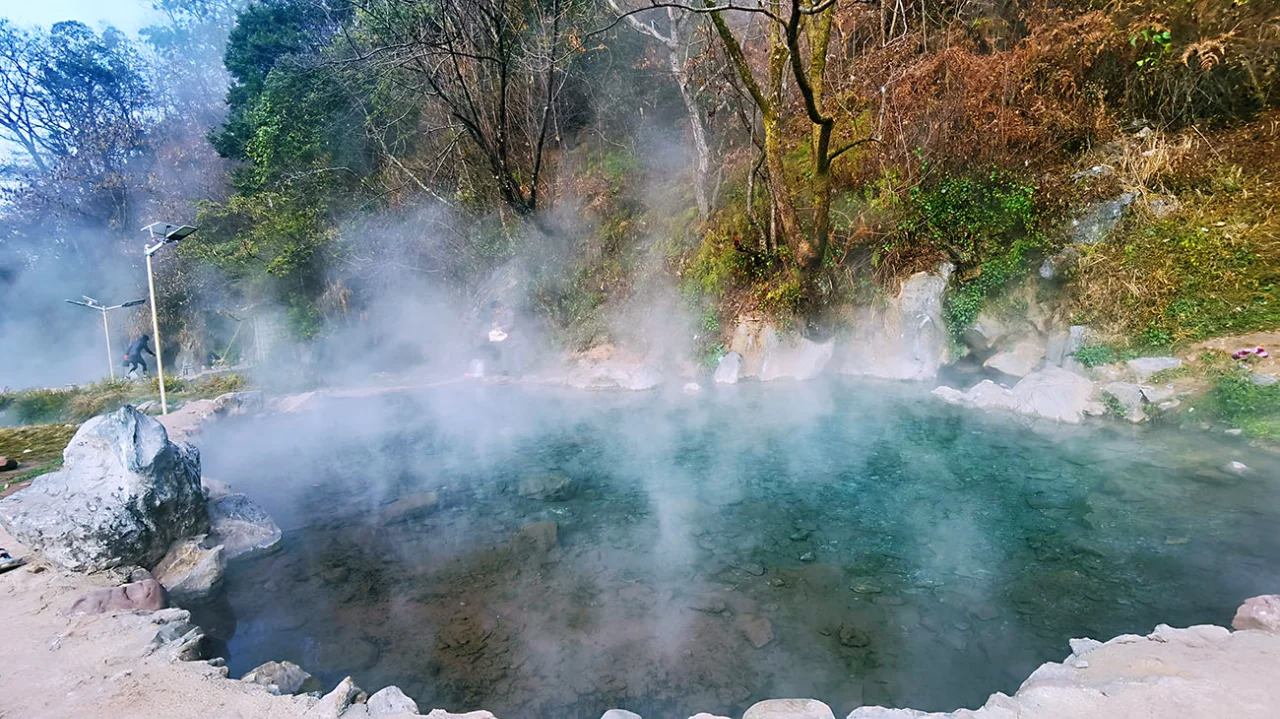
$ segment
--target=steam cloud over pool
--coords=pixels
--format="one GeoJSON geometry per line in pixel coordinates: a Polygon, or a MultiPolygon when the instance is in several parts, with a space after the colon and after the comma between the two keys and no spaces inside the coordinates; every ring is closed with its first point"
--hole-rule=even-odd
{"type": "Polygon", "coordinates": [[[595,718],[613,706],[656,717],[740,711],[754,701],[775,696],[812,696],[843,712],[865,703],[939,710],[979,706],[992,691],[1011,692],[1040,663],[1064,658],[1068,638],[1148,631],[1157,624],[1227,623],[1242,598],[1274,590],[1266,581],[1280,572],[1280,504],[1273,462],[1256,461],[1243,446],[1153,430],[1037,426],[945,406],[906,386],[843,384],[741,385],[697,394],[588,394],[509,386],[457,386],[424,394],[331,402],[312,414],[225,421],[201,437],[206,473],[262,502],[286,532],[282,551],[229,570],[224,603],[205,611],[210,630],[224,639],[233,677],[267,660],[292,660],[330,684],[348,674],[368,689],[396,683],[426,708],[488,709],[502,717],[595,718]],[[1231,459],[1259,469],[1241,476],[1221,469],[1231,459]]]}

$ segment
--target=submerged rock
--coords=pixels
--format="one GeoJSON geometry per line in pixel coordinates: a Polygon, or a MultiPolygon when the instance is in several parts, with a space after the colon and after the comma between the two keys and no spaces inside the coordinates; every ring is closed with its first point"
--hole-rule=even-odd
{"type": "Polygon", "coordinates": [[[1232,628],[1239,630],[1257,630],[1280,635],[1280,595],[1273,595],[1255,596],[1246,600],[1238,609],[1232,621],[1232,628]]]}
{"type": "Polygon", "coordinates": [[[731,351],[721,357],[717,366],[713,379],[718,384],[736,384],[739,379],[741,361],[742,357],[739,353],[731,351]]]}
{"type": "Polygon", "coordinates": [[[66,569],[89,571],[125,565],[154,566],[177,539],[207,532],[208,516],[200,479],[199,453],[194,446],[172,444],[162,424],[127,405],[118,411],[91,419],[80,428],[64,451],[64,469],[37,478],[30,487],[0,501],[0,525],[27,547],[44,555],[51,562],[66,569]]]}
{"type": "Polygon", "coordinates": [[[839,640],[841,645],[853,648],[860,648],[869,646],[870,642],[870,637],[864,632],[854,627],[847,625],[842,625],[839,632],[839,640]]]}
{"type": "Polygon", "coordinates": [[[943,263],[934,273],[924,272],[916,273],[904,281],[898,297],[880,306],[859,308],[853,323],[853,333],[843,350],[839,370],[843,374],[905,380],[933,380],[939,369],[950,361],[950,341],[942,314],[942,301],[953,266],[943,263]]]}
{"type": "Polygon", "coordinates": [[[487,711],[474,711],[461,714],[456,714],[450,713],[442,709],[434,709],[426,715],[426,719],[497,719],[494,715],[487,711]]]}
{"type": "Polygon", "coordinates": [[[743,716],[743,719],[835,719],[829,706],[822,702],[811,699],[772,699],[759,702],[751,706],[743,716]]]}
{"type": "Polygon", "coordinates": [[[600,719],[642,719],[642,717],[636,713],[620,709],[610,709],[603,713],[600,719]]]}
{"type": "Polygon", "coordinates": [[[557,501],[567,499],[573,493],[573,481],[567,476],[560,473],[547,473],[526,477],[520,481],[518,489],[519,495],[526,498],[548,501],[557,501]]]}
{"type": "Polygon", "coordinates": [[[168,596],[163,586],[154,579],[144,579],[137,582],[125,584],[117,587],[96,590],[76,599],[67,610],[67,614],[96,614],[117,611],[155,611],[165,609],[168,605],[168,596]]]}
{"type": "Polygon", "coordinates": [[[272,694],[289,695],[317,691],[321,688],[320,681],[297,665],[287,661],[280,662],[270,661],[255,668],[241,677],[241,681],[263,686],[272,694]]]}
{"type": "Polygon", "coordinates": [[[415,701],[406,695],[397,687],[393,685],[382,689],[370,696],[367,704],[370,716],[375,717],[402,715],[418,715],[418,707],[415,701]]]}
{"type": "Polygon", "coordinates": [[[164,585],[173,601],[179,604],[197,602],[208,597],[222,580],[225,562],[223,545],[205,546],[203,536],[177,541],[154,570],[154,577],[164,585]]]}
{"type": "Polygon", "coordinates": [[[439,495],[434,491],[405,494],[382,508],[382,514],[385,521],[390,522],[397,522],[411,517],[428,513],[436,509],[439,504],[439,495]]]}
{"type": "Polygon", "coordinates": [[[529,558],[542,557],[558,546],[558,524],[554,521],[547,520],[528,524],[520,528],[511,539],[510,546],[512,553],[518,558],[529,558]]]}
{"type": "Polygon", "coordinates": [[[763,647],[773,640],[772,624],[767,618],[753,614],[740,614],[735,621],[735,625],[752,646],[758,649],[763,647]]]}
{"type": "Polygon", "coordinates": [[[222,544],[226,561],[247,558],[273,550],[280,544],[282,536],[280,528],[263,508],[243,494],[233,493],[211,498],[208,504],[210,526],[209,533],[209,544],[222,544]]]}

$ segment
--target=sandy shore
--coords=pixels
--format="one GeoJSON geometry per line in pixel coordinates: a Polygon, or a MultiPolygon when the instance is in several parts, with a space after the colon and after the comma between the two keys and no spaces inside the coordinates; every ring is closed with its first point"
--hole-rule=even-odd
{"type": "MultiPolygon", "coordinates": [[[[106,576],[74,575],[33,562],[0,576],[0,719],[120,719],[128,717],[167,719],[297,719],[316,701],[307,697],[275,697],[259,686],[225,679],[225,669],[202,662],[175,662],[167,651],[152,642],[159,628],[151,613],[120,613],[69,617],[63,613],[74,599],[90,590],[112,585],[106,576]]],[[[0,544],[17,557],[26,551],[1,529],[0,544]]]]}

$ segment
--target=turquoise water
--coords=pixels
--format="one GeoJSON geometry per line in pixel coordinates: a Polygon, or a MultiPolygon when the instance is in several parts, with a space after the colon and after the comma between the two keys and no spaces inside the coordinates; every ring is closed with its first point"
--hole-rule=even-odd
{"type": "Polygon", "coordinates": [[[909,386],[835,383],[710,388],[702,393],[589,394],[500,386],[463,386],[421,395],[331,402],[315,414],[224,421],[201,438],[205,472],[262,502],[286,531],[281,552],[230,569],[222,611],[205,620],[223,639],[233,677],[267,660],[291,659],[330,684],[349,674],[370,691],[394,682],[428,709],[489,709],[501,717],[595,718],[619,706],[652,717],[738,712],[763,697],[807,696],[831,703],[838,716],[863,703],[937,710],[979,706],[994,691],[1012,692],[1039,663],[1065,658],[1071,637],[1147,633],[1157,624],[1227,623],[1245,597],[1280,589],[1280,467],[1236,441],[1154,428],[1046,425],[952,408],[909,386]],[[1219,469],[1233,459],[1253,468],[1243,478],[1219,469]]]}

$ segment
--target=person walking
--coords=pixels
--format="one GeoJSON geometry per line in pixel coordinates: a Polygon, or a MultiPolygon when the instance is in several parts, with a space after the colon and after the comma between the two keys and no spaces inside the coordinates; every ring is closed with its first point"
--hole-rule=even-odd
{"type": "Polygon", "coordinates": [[[140,367],[143,375],[148,374],[148,368],[145,360],[142,356],[144,352],[155,358],[155,353],[150,347],[148,335],[143,334],[132,342],[126,350],[124,356],[125,376],[127,377],[140,367]]]}

